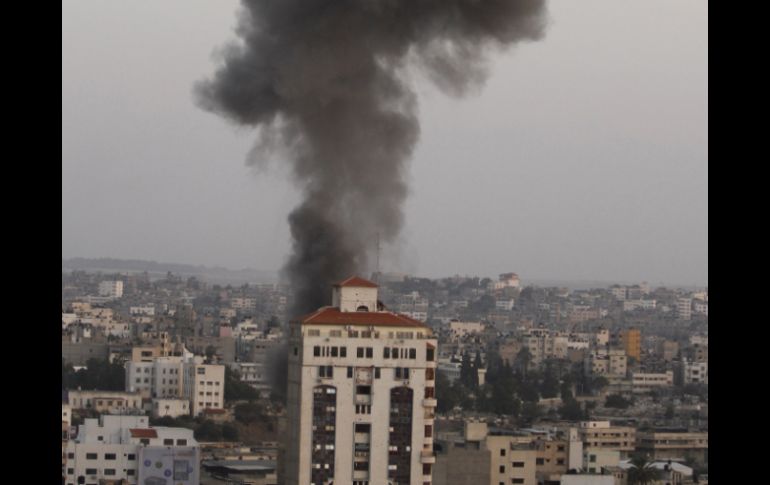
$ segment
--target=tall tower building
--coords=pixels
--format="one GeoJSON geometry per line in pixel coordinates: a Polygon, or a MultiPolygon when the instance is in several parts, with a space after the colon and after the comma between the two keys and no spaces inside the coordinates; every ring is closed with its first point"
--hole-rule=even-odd
{"type": "Polygon", "coordinates": [[[437,402],[435,398],[436,342],[429,327],[406,316],[387,311],[377,299],[377,285],[361,278],[353,277],[333,286],[332,304],[291,322],[289,343],[288,414],[285,474],[287,485],[324,485],[333,484],[372,485],[428,485],[432,482],[434,414],[437,402]]]}

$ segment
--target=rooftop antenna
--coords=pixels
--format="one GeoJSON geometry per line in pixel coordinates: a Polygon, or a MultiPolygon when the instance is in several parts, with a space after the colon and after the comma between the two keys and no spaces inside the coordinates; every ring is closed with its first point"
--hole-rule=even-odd
{"type": "Polygon", "coordinates": [[[376,235],[377,236],[376,243],[376,274],[375,272],[377,282],[379,283],[380,277],[380,258],[381,248],[380,239],[380,235],[379,230],[376,235]]]}

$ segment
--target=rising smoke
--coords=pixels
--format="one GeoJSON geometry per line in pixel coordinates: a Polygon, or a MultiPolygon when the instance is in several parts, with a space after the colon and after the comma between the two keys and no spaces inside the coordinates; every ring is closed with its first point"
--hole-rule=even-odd
{"type": "Polygon", "coordinates": [[[486,57],[491,49],[502,49],[519,41],[540,39],[546,25],[545,0],[243,0],[236,32],[240,41],[229,45],[222,53],[222,64],[212,78],[196,85],[199,106],[242,124],[260,129],[255,154],[280,147],[292,165],[293,175],[302,188],[303,202],[288,216],[294,249],[284,269],[295,290],[295,313],[304,313],[329,303],[330,283],[370,270],[368,254],[375,246],[378,236],[385,243],[395,240],[403,224],[402,205],[407,195],[406,166],[419,136],[416,99],[409,82],[415,69],[423,73],[445,92],[456,97],[486,80],[486,57]]]}

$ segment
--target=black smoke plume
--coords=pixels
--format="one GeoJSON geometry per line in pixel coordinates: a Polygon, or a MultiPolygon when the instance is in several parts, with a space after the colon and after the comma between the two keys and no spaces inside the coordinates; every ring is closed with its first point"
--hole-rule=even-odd
{"type": "Polygon", "coordinates": [[[303,190],[303,201],[289,216],[294,251],[284,268],[295,290],[295,312],[311,311],[330,302],[330,283],[370,269],[367,257],[379,238],[386,243],[395,240],[403,224],[402,205],[407,195],[406,166],[419,136],[416,100],[409,83],[415,71],[421,71],[448,95],[461,95],[486,80],[486,56],[493,49],[503,49],[519,41],[540,39],[546,25],[545,0],[243,0],[236,32],[239,40],[222,51],[222,65],[211,78],[195,86],[199,105],[239,124],[260,129],[255,154],[280,147],[292,165],[293,175],[303,190]]]}

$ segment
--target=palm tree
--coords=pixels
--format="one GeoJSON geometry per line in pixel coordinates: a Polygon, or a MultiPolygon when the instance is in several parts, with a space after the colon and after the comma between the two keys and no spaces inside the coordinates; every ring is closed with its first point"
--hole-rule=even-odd
{"type": "Polygon", "coordinates": [[[631,458],[631,468],[628,469],[628,485],[648,485],[658,480],[661,474],[660,470],[652,466],[652,463],[648,461],[646,457],[641,455],[631,458]]]}

